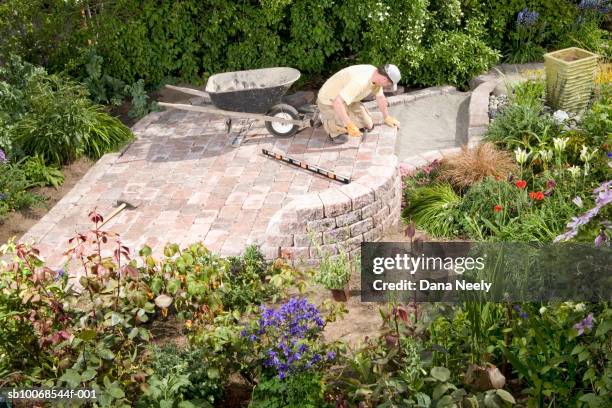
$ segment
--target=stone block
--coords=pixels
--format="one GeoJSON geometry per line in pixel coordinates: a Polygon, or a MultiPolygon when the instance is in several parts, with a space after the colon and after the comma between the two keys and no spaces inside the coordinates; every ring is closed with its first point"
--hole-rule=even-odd
{"type": "Polygon", "coordinates": [[[352,201],[348,196],[337,189],[330,189],[322,191],[318,194],[323,204],[324,213],[326,218],[333,217],[346,213],[351,211],[352,207],[352,201]]]}
{"type": "Polygon", "coordinates": [[[390,212],[389,206],[386,205],[382,205],[384,206],[375,214],[372,217],[374,227],[383,225],[383,221],[386,219],[390,212]]]}
{"type": "Polygon", "coordinates": [[[330,230],[336,228],[336,218],[324,218],[319,220],[309,221],[307,223],[307,231],[318,232],[322,232],[330,230]]]}
{"type": "Polygon", "coordinates": [[[382,226],[377,226],[365,232],[364,232],[363,236],[364,242],[373,242],[377,241],[382,237],[383,233],[383,231],[382,226]]]}
{"type": "Polygon", "coordinates": [[[345,227],[343,226],[354,224],[361,220],[362,216],[361,215],[361,210],[355,210],[357,211],[352,211],[345,214],[340,215],[336,217],[336,226],[339,227],[345,227]]]}
{"type": "Polygon", "coordinates": [[[377,200],[361,209],[361,215],[362,219],[365,219],[370,217],[376,213],[377,211],[381,209],[382,205],[382,201],[378,200],[377,200]]]}
{"type": "Polygon", "coordinates": [[[340,188],[340,191],[345,194],[351,199],[352,203],[352,209],[356,210],[370,204],[374,201],[374,195],[373,190],[369,188],[362,185],[357,182],[352,182],[351,184],[345,185],[340,188]]]}
{"type": "Polygon", "coordinates": [[[346,240],[350,238],[350,230],[347,226],[329,231],[323,233],[323,240],[324,244],[335,244],[346,240]]]}
{"type": "Polygon", "coordinates": [[[317,233],[313,232],[308,234],[294,234],[294,245],[297,247],[305,247],[310,246],[315,244],[320,246],[323,242],[323,235],[321,231],[317,233]]]}
{"type": "Polygon", "coordinates": [[[360,235],[369,230],[373,228],[373,222],[372,218],[368,218],[364,220],[351,225],[350,229],[350,233],[351,237],[356,237],[354,236],[360,235]]]}
{"type": "Polygon", "coordinates": [[[314,220],[324,218],[324,207],[318,193],[310,193],[302,195],[295,199],[283,209],[286,212],[294,212],[297,220],[301,220],[304,224],[311,220],[314,220]]]}
{"type": "Polygon", "coordinates": [[[281,258],[293,261],[298,261],[304,259],[309,259],[310,255],[310,247],[280,247],[280,256],[281,258]]]}
{"type": "Polygon", "coordinates": [[[360,248],[361,244],[364,240],[363,235],[359,235],[354,237],[353,237],[339,244],[339,245],[345,252],[349,252],[358,248],[360,248]]]}

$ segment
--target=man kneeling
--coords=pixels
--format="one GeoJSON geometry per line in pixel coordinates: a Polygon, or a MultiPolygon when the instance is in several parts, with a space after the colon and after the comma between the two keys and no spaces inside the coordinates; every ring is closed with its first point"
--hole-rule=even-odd
{"type": "Polygon", "coordinates": [[[320,112],[320,117],[324,128],[335,143],[340,143],[344,141],[339,136],[345,134],[355,137],[359,137],[363,135],[360,129],[371,130],[374,124],[370,114],[361,101],[369,95],[375,95],[377,104],[384,117],[384,123],[390,126],[399,127],[399,121],[388,114],[386,99],[382,88],[391,86],[394,92],[397,88],[397,84],[401,78],[399,68],[391,63],[377,68],[372,65],[357,65],[346,67],[335,74],[324,83],[319,92],[317,102],[320,112]]]}

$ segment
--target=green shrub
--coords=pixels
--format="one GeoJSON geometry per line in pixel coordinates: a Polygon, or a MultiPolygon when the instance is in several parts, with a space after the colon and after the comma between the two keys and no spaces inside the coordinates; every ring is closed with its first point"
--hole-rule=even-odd
{"type": "Polygon", "coordinates": [[[275,291],[273,287],[266,284],[266,276],[268,272],[268,266],[262,254],[256,246],[248,246],[241,257],[232,257],[228,258],[227,277],[231,284],[221,290],[223,303],[233,309],[244,311],[251,305],[256,304],[260,304],[263,300],[272,296],[275,291]]]}
{"type": "Polygon", "coordinates": [[[324,399],[325,384],[320,373],[307,372],[300,374],[281,380],[276,377],[259,382],[253,391],[249,408],[275,408],[279,407],[296,408],[308,408],[331,407],[324,399]]]}
{"type": "Polygon", "coordinates": [[[320,254],[322,258],[320,264],[319,269],[315,276],[315,282],[331,290],[339,290],[344,289],[350,280],[352,268],[346,252],[340,249],[338,256],[333,257],[328,253],[320,254]]]}
{"type": "Polygon", "coordinates": [[[141,398],[137,406],[148,407],[159,404],[163,405],[162,400],[166,400],[172,406],[185,407],[189,406],[206,407],[213,407],[214,403],[221,400],[223,396],[223,389],[225,377],[221,377],[218,372],[218,368],[210,365],[211,351],[214,355],[215,350],[209,350],[199,347],[180,347],[172,342],[161,347],[155,346],[151,348],[151,353],[154,357],[151,361],[151,369],[154,374],[148,381],[150,387],[141,398]]]}
{"type": "Polygon", "coordinates": [[[511,87],[511,92],[509,95],[510,103],[517,105],[533,107],[535,109],[541,108],[545,103],[546,84],[543,79],[522,81],[515,84],[511,87]]]}
{"type": "Polygon", "coordinates": [[[519,146],[530,150],[542,144],[550,143],[553,137],[557,136],[559,132],[559,127],[553,120],[551,115],[542,114],[542,106],[518,105],[509,105],[491,123],[484,138],[487,141],[493,142],[499,146],[512,150],[519,146]]]}
{"type": "MultiPolygon", "coordinates": [[[[86,75],[80,79],[87,88],[91,98],[95,103],[108,104],[119,106],[123,101],[124,97],[125,83],[118,79],[114,78],[103,72],[105,70],[103,57],[99,56],[94,48],[87,51],[86,57],[85,70],[86,75]]],[[[77,75],[81,74],[79,71],[77,75]]]]}
{"type": "Polygon", "coordinates": [[[500,57],[499,53],[489,47],[480,39],[465,33],[453,31],[446,32],[442,31],[430,34],[429,44],[422,63],[415,78],[411,78],[411,82],[421,85],[436,85],[451,84],[459,86],[465,85],[469,80],[490,68],[500,57]]]}
{"type": "Polygon", "coordinates": [[[10,64],[0,72],[0,77],[7,82],[0,82],[1,87],[10,89],[10,92],[0,94],[0,107],[4,107],[13,121],[12,125],[4,128],[13,145],[22,154],[32,156],[40,155],[47,163],[58,165],[72,162],[84,153],[95,159],[106,153],[118,148],[132,138],[132,132],[118,120],[103,112],[100,106],[95,105],[88,99],[86,89],[73,81],[58,75],[50,75],[44,70],[22,62],[19,58],[11,57],[10,64]]]}
{"type": "Polygon", "coordinates": [[[524,63],[536,61],[542,61],[545,50],[542,46],[544,39],[544,23],[541,21],[539,13],[526,7],[518,13],[513,29],[508,35],[509,39],[505,52],[507,63],[524,63]]]}
{"type": "Polygon", "coordinates": [[[462,200],[458,210],[462,216],[460,220],[463,228],[470,238],[483,240],[498,230],[499,226],[504,225],[519,214],[520,209],[525,208],[527,204],[527,198],[524,192],[505,179],[499,180],[490,177],[480,182],[475,184],[467,191],[462,200]]]}
{"type": "Polygon", "coordinates": [[[607,100],[596,101],[587,112],[585,112],[581,121],[580,124],[581,129],[588,135],[588,143],[595,146],[601,146],[605,144],[612,147],[612,98],[607,100]]]}
{"type": "Polygon", "coordinates": [[[24,209],[42,204],[44,200],[42,196],[31,193],[28,189],[38,184],[28,178],[26,173],[20,164],[0,163],[0,220],[6,217],[8,213],[14,210],[19,210],[24,209]]]}
{"type": "Polygon", "coordinates": [[[435,184],[431,186],[419,187],[412,190],[407,194],[408,202],[406,207],[403,212],[403,217],[412,219],[416,225],[436,237],[449,237],[456,236],[458,232],[458,223],[460,218],[457,209],[462,199],[457,195],[449,184],[445,183],[443,184],[435,184]]]}
{"type": "Polygon", "coordinates": [[[64,181],[64,176],[61,170],[52,166],[47,166],[41,156],[31,156],[22,161],[22,167],[26,177],[30,182],[45,186],[49,185],[58,188],[64,181]]]}

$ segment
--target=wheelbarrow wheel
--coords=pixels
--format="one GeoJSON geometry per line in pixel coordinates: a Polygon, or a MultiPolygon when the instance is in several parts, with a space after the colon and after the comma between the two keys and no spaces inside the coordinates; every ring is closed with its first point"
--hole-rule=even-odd
{"type": "MultiPolygon", "coordinates": [[[[268,132],[277,137],[290,137],[299,131],[299,125],[272,121],[266,121],[265,125],[268,132]]],[[[299,120],[300,118],[299,112],[293,107],[287,104],[279,104],[272,107],[267,113],[267,115],[283,119],[294,120],[299,120]]]]}

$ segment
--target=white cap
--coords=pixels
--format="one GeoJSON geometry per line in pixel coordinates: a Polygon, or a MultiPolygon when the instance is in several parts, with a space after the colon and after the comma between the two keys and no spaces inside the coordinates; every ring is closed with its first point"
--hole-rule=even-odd
{"type": "Polygon", "coordinates": [[[397,85],[399,82],[401,78],[401,74],[399,69],[396,65],[392,64],[387,64],[385,65],[384,65],[383,69],[388,78],[392,81],[393,85],[392,87],[392,91],[396,91],[397,89],[397,85]]]}

